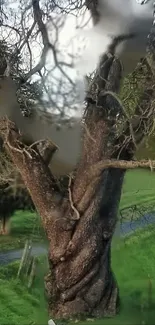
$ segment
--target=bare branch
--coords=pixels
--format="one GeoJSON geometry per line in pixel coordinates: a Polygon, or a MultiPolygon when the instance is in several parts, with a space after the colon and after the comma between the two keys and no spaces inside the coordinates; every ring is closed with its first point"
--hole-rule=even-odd
{"type": "Polygon", "coordinates": [[[24,79],[25,81],[27,80],[33,75],[38,72],[40,72],[45,65],[46,61],[46,57],[49,50],[52,50],[54,60],[55,64],[59,69],[61,73],[65,76],[72,85],[74,85],[73,81],[63,69],[62,66],[72,67],[71,66],[71,65],[66,62],[58,61],[57,56],[57,52],[55,46],[49,40],[47,30],[42,18],[42,12],[39,5],[39,0],[33,0],[32,3],[33,7],[34,17],[35,21],[34,24],[37,23],[40,32],[42,37],[43,44],[43,48],[40,60],[38,64],[31,70],[28,72],[24,79]]]}
{"type": "Polygon", "coordinates": [[[31,27],[28,31],[26,35],[23,36],[25,36],[24,39],[23,43],[21,44],[18,50],[20,53],[21,51],[24,46],[28,41],[29,38],[32,33],[33,29],[34,30],[36,23],[35,21],[34,21],[31,27]]]}
{"type": "Polygon", "coordinates": [[[152,171],[155,167],[155,160],[141,160],[137,161],[131,160],[132,161],[121,160],[117,160],[114,159],[110,160],[106,160],[98,162],[97,164],[92,166],[89,171],[89,172],[91,175],[91,177],[98,177],[103,170],[109,168],[129,169],[142,168],[148,168],[152,171]]]}

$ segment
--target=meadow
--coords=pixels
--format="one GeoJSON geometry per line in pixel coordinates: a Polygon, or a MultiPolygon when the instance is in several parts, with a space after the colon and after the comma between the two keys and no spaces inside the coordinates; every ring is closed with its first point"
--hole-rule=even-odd
{"type": "Polygon", "coordinates": [[[120,209],[122,209],[136,204],[137,205],[143,205],[146,203],[152,205],[155,201],[155,173],[148,170],[137,169],[135,170],[131,170],[127,172],[125,178],[122,191],[122,195],[120,205],[120,209]]]}
{"type": "MultiPolygon", "coordinates": [[[[94,320],[93,325],[117,325],[121,324],[126,325],[138,325],[142,324],[149,325],[154,324],[155,314],[155,274],[154,270],[155,260],[155,226],[152,225],[145,228],[137,230],[133,235],[129,235],[116,242],[112,247],[112,267],[119,285],[121,301],[121,309],[119,315],[110,319],[94,320]]],[[[14,325],[18,324],[23,325],[46,325],[48,320],[46,299],[44,293],[44,277],[48,268],[48,263],[46,255],[39,258],[36,277],[32,288],[28,290],[25,281],[17,279],[17,273],[19,262],[15,262],[5,267],[0,266],[0,325],[14,325]]],[[[0,250],[23,246],[25,239],[31,238],[36,242],[40,243],[45,241],[45,236],[41,226],[40,218],[34,213],[24,212],[18,211],[11,219],[11,234],[8,236],[0,236],[0,250]]],[[[121,208],[129,206],[133,204],[143,205],[147,202],[151,204],[155,202],[155,173],[147,171],[137,170],[127,172],[124,183],[121,202],[121,208]]],[[[88,325],[92,324],[92,320],[78,322],[81,325],[88,325]]],[[[57,321],[57,325],[65,323],[57,321]]]]}

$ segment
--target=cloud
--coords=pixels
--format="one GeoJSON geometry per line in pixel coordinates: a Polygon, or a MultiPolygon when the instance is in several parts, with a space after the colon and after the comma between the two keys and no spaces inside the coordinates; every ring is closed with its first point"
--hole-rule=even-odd
{"type": "MultiPolygon", "coordinates": [[[[98,11],[100,15],[100,19],[97,25],[93,26],[89,11],[86,12],[85,17],[85,22],[89,21],[83,29],[81,26],[80,19],[72,15],[65,15],[60,17],[56,16],[56,19],[60,19],[60,23],[63,19],[63,23],[59,29],[58,38],[55,44],[58,52],[58,59],[73,64],[73,68],[66,68],[66,72],[76,84],[77,97],[79,98],[79,103],[83,102],[85,95],[85,84],[83,79],[85,75],[93,72],[97,67],[100,56],[108,50],[113,38],[120,35],[134,32],[142,36],[134,42],[128,41],[117,48],[116,54],[121,56],[123,63],[125,63],[126,67],[130,66],[131,70],[135,67],[137,60],[139,60],[139,56],[137,56],[137,51],[142,49],[141,43],[143,42],[143,52],[145,49],[145,41],[152,22],[153,10],[153,1],[151,0],[146,4],[142,5],[135,0],[98,0],[98,11]],[[133,66],[131,67],[131,62],[133,62],[133,66]]],[[[49,38],[54,42],[54,37],[57,33],[54,34],[54,26],[51,21],[48,26],[49,38]]],[[[53,59],[50,52],[47,61],[51,64],[53,59]]],[[[55,74],[59,73],[59,71],[55,70],[55,74]]],[[[58,22],[54,25],[58,26],[58,22]]]]}
{"type": "MultiPolygon", "coordinates": [[[[144,5],[141,5],[134,0],[99,0],[98,11],[100,15],[99,23],[88,30],[80,30],[79,35],[85,37],[85,49],[83,49],[83,54],[79,58],[75,60],[75,67],[80,75],[83,76],[86,74],[91,73],[97,66],[99,62],[99,57],[104,53],[108,51],[109,46],[112,42],[113,38],[120,35],[129,34],[129,32],[143,32],[144,28],[145,20],[152,20],[152,16],[153,10],[152,1],[150,1],[144,5]]],[[[122,45],[119,49],[119,53],[124,50],[122,45]]],[[[134,55],[134,49],[132,48],[133,53],[134,55]]]]}

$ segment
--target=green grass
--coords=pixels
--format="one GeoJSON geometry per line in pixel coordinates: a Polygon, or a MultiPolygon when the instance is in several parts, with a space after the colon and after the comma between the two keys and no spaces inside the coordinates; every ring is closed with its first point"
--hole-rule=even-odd
{"type": "Polygon", "coordinates": [[[45,241],[45,235],[41,225],[41,221],[39,216],[36,213],[32,213],[28,211],[24,212],[25,211],[18,211],[11,217],[10,221],[10,225],[11,231],[9,235],[1,236],[0,237],[0,249],[3,250],[9,250],[15,248],[19,248],[24,246],[26,239],[32,239],[34,243],[35,242],[40,242],[45,241]]]}
{"type": "Polygon", "coordinates": [[[48,317],[47,312],[47,305],[44,297],[44,293],[43,280],[44,276],[47,271],[47,258],[41,258],[39,262],[39,266],[34,284],[31,290],[27,290],[26,281],[22,280],[19,280],[16,278],[19,264],[17,262],[10,265],[6,267],[0,267],[0,325],[19,325],[40,325],[47,324],[48,317]]]}
{"type": "Polygon", "coordinates": [[[150,204],[151,206],[155,205],[155,172],[152,172],[148,170],[136,169],[137,170],[133,170],[127,171],[124,182],[123,187],[120,208],[121,209],[128,207],[132,205],[139,205],[150,204]]]}
{"type": "MultiPolygon", "coordinates": [[[[155,311],[154,307],[155,303],[155,274],[154,270],[155,260],[155,227],[150,226],[145,229],[137,231],[135,235],[129,236],[112,247],[112,266],[119,284],[121,300],[121,311],[119,315],[113,318],[101,320],[94,320],[93,325],[120,325],[139,325],[145,322],[146,325],[154,325],[155,311]],[[150,289],[150,282],[149,277],[151,280],[151,292],[150,289]]],[[[5,268],[1,267],[0,270],[0,324],[5,325],[9,324],[12,325],[18,324],[23,325],[47,325],[47,313],[46,302],[44,297],[43,278],[47,268],[47,263],[41,259],[38,270],[36,279],[33,287],[31,291],[28,291],[24,282],[20,282],[16,278],[18,263],[12,264],[5,268]]],[[[93,321],[81,321],[79,325],[91,325],[93,321]]]]}

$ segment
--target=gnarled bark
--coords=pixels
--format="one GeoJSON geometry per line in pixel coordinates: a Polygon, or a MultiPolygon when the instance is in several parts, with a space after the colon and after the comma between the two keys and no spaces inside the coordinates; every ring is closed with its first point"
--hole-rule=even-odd
{"type": "MultiPolygon", "coordinates": [[[[109,185],[115,175],[115,170],[100,172],[99,175],[91,176],[89,172],[93,165],[105,158],[107,159],[111,157],[111,151],[108,147],[109,143],[113,141],[114,125],[118,107],[112,108],[113,119],[108,119],[108,105],[106,101],[106,95],[98,106],[94,100],[89,103],[85,113],[83,139],[83,149],[78,167],[75,174],[70,176],[68,192],[70,193],[64,199],[60,192],[53,190],[53,178],[45,160],[41,157],[41,152],[31,147],[24,147],[19,141],[18,133],[13,124],[5,119],[1,120],[1,131],[3,127],[3,138],[5,138],[6,147],[11,156],[21,173],[24,181],[31,194],[34,203],[42,219],[50,244],[49,253],[50,269],[50,273],[46,279],[46,286],[49,299],[49,311],[54,317],[66,318],[81,315],[114,315],[116,311],[118,296],[118,292],[117,285],[110,266],[110,248],[112,235],[116,224],[117,211],[123,178],[124,170],[120,170],[119,174],[117,174],[117,182],[113,182],[113,186],[109,185]],[[109,203],[113,196],[113,204],[109,203]]],[[[110,63],[105,57],[104,67],[101,80],[97,74],[94,85],[106,90],[115,90],[118,86],[121,74],[121,66],[117,60],[110,60],[110,63]],[[110,83],[111,73],[111,69],[115,67],[117,73],[116,82],[110,83]],[[104,84],[107,78],[108,83],[104,84]]],[[[117,106],[117,101],[111,99],[113,105],[117,106]]]]}
{"type": "MultiPolygon", "coordinates": [[[[68,193],[70,194],[65,198],[58,194],[53,189],[53,178],[47,165],[40,152],[32,148],[26,148],[20,144],[17,131],[12,123],[4,119],[1,123],[3,130],[7,149],[22,175],[24,181],[31,194],[34,203],[42,219],[50,244],[49,252],[50,272],[46,279],[46,287],[49,300],[49,311],[52,316],[66,318],[81,315],[91,315],[95,316],[108,315],[113,315],[116,313],[118,298],[118,290],[116,282],[111,269],[110,260],[110,249],[112,236],[114,231],[117,218],[117,210],[119,202],[123,178],[124,174],[124,170],[106,170],[94,176],[90,174],[90,168],[103,159],[111,158],[112,153],[109,147],[114,141],[114,131],[115,117],[118,112],[119,107],[117,101],[103,94],[99,104],[93,99],[89,102],[85,113],[83,139],[83,149],[78,167],[74,177],[70,176],[68,193]],[[112,119],[108,119],[109,113],[110,108],[112,119]]],[[[106,92],[108,90],[114,91],[119,88],[119,82],[121,75],[121,66],[119,62],[113,58],[109,60],[103,58],[104,67],[100,77],[97,75],[93,85],[106,92]],[[112,69],[115,69],[116,77],[115,81],[111,79],[112,69]]],[[[92,97],[94,95],[92,89],[91,90],[92,97]]]]}

